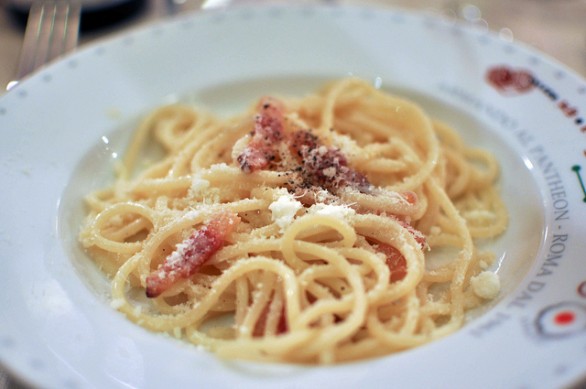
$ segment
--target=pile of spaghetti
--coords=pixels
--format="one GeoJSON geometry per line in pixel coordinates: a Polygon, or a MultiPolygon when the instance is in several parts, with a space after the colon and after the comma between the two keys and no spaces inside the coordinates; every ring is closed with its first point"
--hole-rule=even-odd
{"type": "Polygon", "coordinates": [[[263,97],[243,114],[226,120],[184,105],[165,106],[150,114],[138,128],[112,187],[87,195],[88,215],[79,238],[87,252],[112,280],[112,306],[143,327],[204,346],[222,357],[300,363],[331,363],[368,358],[410,348],[454,332],[463,325],[467,311],[498,295],[499,277],[489,270],[495,256],[478,248],[479,241],[502,234],[507,224],[507,214],[497,190],[498,164],[488,152],[466,147],[456,133],[442,123],[434,122],[416,104],[385,93],[360,80],[346,79],[331,83],[314,94],[299,99],[263,97]],[[147,166],[138,166],[144,152],[154,144],[161,145],[165,156],[147,166]]]}

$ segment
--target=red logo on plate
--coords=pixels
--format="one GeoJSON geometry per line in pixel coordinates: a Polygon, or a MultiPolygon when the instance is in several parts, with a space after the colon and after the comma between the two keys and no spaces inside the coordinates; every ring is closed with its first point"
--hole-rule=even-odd
{"type": "Polygon", "coordinates": [[[586,331],[586,308],[583,304],[572,302],[562,302],[547,307],[539,312],[535,320],[535,325],[540,335],[546,337],[563,337],[586,331]]]}
{"type": "Polygon", "coordinates": [[[532,90],[535,85],[534,78],[530,72],[523,69],[515,70],[503,65],[504,66],[496,66],[488,69],[486,76],[487,82],[500,92],[508,95],[513,94],[521,94],[532,90]]]}

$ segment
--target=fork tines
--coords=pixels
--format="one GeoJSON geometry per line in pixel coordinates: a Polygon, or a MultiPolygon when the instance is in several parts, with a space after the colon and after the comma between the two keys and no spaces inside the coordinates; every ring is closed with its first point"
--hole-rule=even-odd
{"type": "Polygon", "coordinates": [[[31,7],[27,22],[17,75],[17,81],[36,69],[73,49],[77,44],[81,6],[77,1],[65,0],[42,0],[34,3],[31,7]]]}

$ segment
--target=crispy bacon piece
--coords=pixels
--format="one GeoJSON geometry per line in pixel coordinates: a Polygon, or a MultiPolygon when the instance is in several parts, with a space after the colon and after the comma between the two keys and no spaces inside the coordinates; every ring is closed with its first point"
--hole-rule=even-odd
{"type": "Polygon", "coordinates": [[[389,268],[390,272],[390,282],[394,282],[402,280],[406,276],[407,272],[407,265],[405,257],[401,254],[399,250],[392,246],[382,243],[378,243],[377,250],[382,253],[386,256],[386,263],[389,268]]]}
{"type": "MultiPolygon", "coordinates": [[[[405,258],[398,249],[390,245],[379,242],[375,243],[377,250],[386,256],[386,263],[391,273],[390,276],[390,282],[394,282],[402,280],[407,274],[407,264],[405,258]]],[[[400,221],[400,224],[412,234],[422,250],[428,245],[427,244],[424,234],[419,231],[406,222],[400,221]]]]}
{"type": "Polygon", "coordinates": [[[268,97],[264,97],[259,103],[258,113],[255,117],[254,126],[252,133],[252,138],[245,150],[236,158],[242,170],[247,173],[267,168],[271,162],[275,160],[278,154],[278,150],[276,146],[284,138],[284,107],[281,101],[268,97]]]}
{"type": "Polygon", "coordinates": [[[301,167],[300,171],[303,179],[303,185],[307,187],[316,186],[335,193],[341,188],[349,186],[363,193],[370,193],[371,185],[363,174],[351,168],[345,155],[338,148],[321,144],[316,136],[305,130],[299,130],[293,134],[290,146],[293,150],[301,159],[301,167]]]}
{"type": "MultiPolygon", "coordinates": [[[[291,180],[305,188],[318,187],[334,193],[343,187],[350,186],[363,193],[369,193],[372,187],[365,176],[350,167],[347,159],[340,149],[322,144],[317,136],[313,134],[308,130],[298,130],[288,134],[284,133],[285,125],[285,108],[282,102],[270,97],[265,97],[259,101],[258,113],[255,117],[251,140],[247,146],[237,159],[243,172],[248,173],[264,169],[274,169],[276,165],[270,166],[279,157],[279,145],[285,141],[293,156],[296,156],[297,160],[292,166],[281,166],[280,169],[287,169],[301,177],[301,182],[291,180]]],[[[292,188],[294,192],[296,188],[292,188]]]]}
{"type": "Polygon", "coordinates": [[[222,248],[228,235],[234,231],[241,219],[236,214],[228,212],[223,212],[214,217],[210,222],[195,232],[189,237],[179,244],[174,252],[166,258],[163,264],[149,275],[146,280],[146,294],[148,298],[156,297],[173,285],[177,281],[188,278],[197,272],[218,250],[222,248]]]}

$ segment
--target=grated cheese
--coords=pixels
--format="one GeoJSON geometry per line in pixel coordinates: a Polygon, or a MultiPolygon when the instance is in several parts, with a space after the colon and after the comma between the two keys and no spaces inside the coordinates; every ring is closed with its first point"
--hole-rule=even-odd
{"type": "Polygon", "coordinates": [[[202,194],[209,188],[210,184],[211,183],[207,180],[202,178],[198,175],[194,175],[191,186],[191,190],[192,190],[194,194],[202,194]]]}
{"type": "Polygon", "coordinates": [[[346,220],[352,216],[356,214],[355,210],[345,205],[336,205],[332,204],[316,203],[309,208],[308,212],[312,214],[316,214],[320,215],[336,217],[336,218],[346,220]]]}
{"type": "Polygon", "coordinates": [[[284,232],[285,228],[292,223],[297,212],[299,210],[303,207],[301,203],[294,198],[292,194],[287,193],[279,196],[277,200],[272,202],[269,207],[272,213],[272,219],[280,228],[281,232],[284,232]]]}
{"type": "Polygon", "coordinates": [[[495,298],[498,294],[500,290],[500,280],[497,274],[489,271],[484,271],[470,279],[470,283],[473,291],[476,296],[486,299],[491,299],[495,298]]]}

